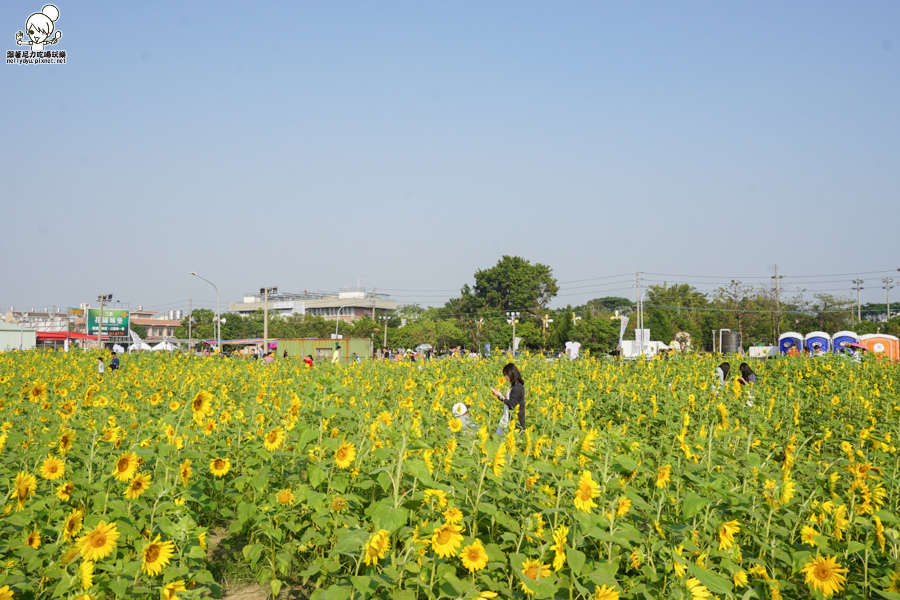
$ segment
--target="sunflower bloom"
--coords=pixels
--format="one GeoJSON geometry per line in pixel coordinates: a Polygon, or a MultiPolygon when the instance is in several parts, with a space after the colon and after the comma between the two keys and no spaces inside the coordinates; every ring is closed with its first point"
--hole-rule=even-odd
{"type": "Polygon", "coordinates": [[[619,594],[614,587],[609,587],[605,586],[596,586],[595,589],[594,595],[591,596],[591,600],[619,600],[619,594]]]}
{"type": "Polygon", "coordinates": [[[212,405],[213,395],[210,393],[202,390],[194,396],[191,404],[193,417],[194,421],[199,424],[202,425],[206,417],[212,415],[212,405]]]}
{"type": "MultiPolygon", "coordinates": [[[[526,578],[536,581],[543,577],[547,576],[551,571],[550,566],[546,564],[542,564],[539,560],[525,560],[522,565],[522,571],[526,578]]],[[[528,588],[524,581],[521,584],[522,589],[529,594],[534,594],[533,590],[528,588]]]]}
{"type": "Polygon", "coordinates": [[[264,446],[267,451],[271,452],[276,450],[282,446],[285,438],[285,432],[281,427],[277,427],[266,434],[264,438],[264,446]]]}
{"type": "Polygon", "coordinates": [[[134,500],[141,496],[149,487],[151,483],[151,476],[147,474],[142,473],[135,476],[129,484],[123,495],[130,500],[134,500]]]}
{"type": "Polygon", "coordinates": [[[446,494],[444,491],[435,489],[429,489],[424,492],[424,496],[422,504],[423,507],[427,505],[430,509],[443,510],[448,505],[448,499],[446,494]]]}
{"type": "Polygon", "coordinates": [[[560,526],[554,531],[553,536],[554,543],[550,546],[554,553],[554,557],[552,565],[555,571],[559,571],[565,564],[566,559],[565,544],[569,531],[568,527],[560,526]]]}
{"type": "Polygon", "coordinates": [[[876,540],[879,546],[881,551],[884,552],[885,546],[884,527],[882,522],[877,515],[873,517],[875,523],[876,531],[876,540]]]}
{"type": "Polygon", "coordinates": [[[463,548],[460,554],[463,566],[472,573],[485,568],[488,560],[488,556],[480,540],[476,539],[473,543],[463,548]]]}
{"type": "Polygon", "coordinates": [[[176,593],[182,591],[186,591],[185,583],[184,580],[176,580],[178,581],[173,581],[165,585],[161,593],[162,600],[180,600],[176,594],[176,593]]]}
{"type": "Polygon", "coordinates": [[[660,468],[657,474],[655,484],[657,488],[663,488],[667,486],[670,481],[671,477],[672,467],[669,463],[660,468]]]}
{"type": "Polygon", "coordinates": [[[22,511],[25,503],[36,491],[36,478],[32,475],[24,471],[20,471],[14,481],[15,492],[18,504],[17,510],[22,511]]]}
{"type": "Polygon", "coordinates": [[[691,578],[685,583],[690,593],[693,600],[697,600],[701,599],[710,598],[711,594],[707,588],[701,584],[697,578],[691,578]]]}
{"type": "Polygon", "coordinates": [[[586,512],[591,512],[592,508],[597,506],[593,499],[599,496],[599,488],[593,480],[589,471],[585,470],[582,472],[576,492],[574,502],[576,509],[586,512]]]}
{"type": "Polygon", "coordinates": [[[61,501],[68,502],[74,489],[74,484],[72,481],[68,481],[68,482],[58,487],[56,494],[61,501]]]}
{"type": "Polygon", "coordinates": [[[161,542],[159,533],[153,541],[146,544],[141,552],[142,564],[142,570],[150,576],[158,575],[169,562],[174,553],[174,543],[170,541],[161,542]]]}
{"type": "Polygon", "coordinates": [[[94,564],[91,560],[83,560],[79,567],[79,576],[82,589],[86,590],[91,588],[93,586],[94,564]]]}
{"type": "Polygon", "coordinates": [[[367,566],[371,564],[375,565],[378,561],[384,557],[389,547],[389,532],[382,529],[372,535],[365,546],[365,563],[367,566]]]}
{"type": "Polygon", "coordinates": [[[462,423],[460,419],[455,417],[450,419],[448,426],[452,433],[458,433],[462,428],[462,423]]]}
{"type": "Polygon", "coordinates": [[[280,504],[285,505],[293,505],[296,499],[292,491],[288,488],[283,490],[276,494],[276,499],[280,504]]]}
{"type": "Polygon", "coordinates": [[[67,518],[63,526],[63,534],[65,541],[73,541],[77,535],[81,531],[83,524],[83,513],[81,509],[73,509],[67,518]]]}
{"type": "Polygon", "coordinates": [[[41,476],[45,479],[51,481],[61,478],[65,472],[65,462],[58,458],[53,456],[49,456],[44,462],[41,468],[41,476]]]}
{"type": "Polygon", "coordinates": [[[348,503],[346,499],[342,496],[336,496],[331,500],[330,507],[331,511],[336,513],[340,513],[344,511],[348,508],[348,503]]]}
{"type": "Polygon", "coordinates": [[[190,479],[192,475],[191,460],[187,458],[180,466],[179,473],[182,485],[187,486],[190,479]]]}
{"type": "Polygon", "coordinates": [[[502,470],[505,465],[505,457],[507,450],[506,444],[501,444],[498,448],[494,456],[492,468],[493,468],[493,474],[497,477],[502,477],[502,470]]]}
{"type": "Polygon", "coordinates": [[[818,533],[815,528],[809,525],[805,525],[801,530],[800,534],[802,542],[808,545],[813,546],[815,545],[815,537],[818,533]]]}
{"type": "Polygon", "coordinates": [[[39,531],[33,531],[27,536],[26,541],[26,545],[34,549],[38,549],[41,544],[41,537],[39,531]]]}
{"type": "Polygon", "coordinates": [[[443,513],[444,518],[446,522],[453,524],[458,524],[462,522],[463,516],[462,512],[458,509],[454,507],[449,509],[443,513]]]}
{"type": "Polygon", "coordinates": [[[745,587],[748,582],[748,576],[746,572],[742,570],[736,572],[732,577],[733,584],[737,588],[745,587]]]}
{"type": "Polygon", "coordinates": [[[810,560],[800,571],[805,574],[805,583],[809,584],[814,592],[821,592],[825,598],[843,590],[846,580],[845,575],[849,570],[841,567],[835,557],[828,557],[822,558],[818,553],[815,558],[810,560]]]}
{"type": "Polygon", "coordinates": [[[138,456],[133,452],[122,454],[116,462],[113,473],[116,480],[124,482],[130,481],[134,476],[139,464],[138,456]]]}
{"type": "Polygon", "coordinates": [[[719,543],[719,550],[726,550],[730,548],[734,545],[734,535],[740,531],[740,527],[737,520],[733,520],[722,524],[718,531],[719,543]]]}
{"type": "Polygon", "coordinates": [[[434,531],[432,538],[432,548],[439,557],[443,558],[455,556],[463,538],[461,534],[463,528],[461,526],[448,523],[444,523],[434,531]]]}
{"type": "Polygon", "coordinates": [[[352,443],[342,443],[335,452],[334,456],[336,465],[342,469],[346,469],[351,466],[356,456],[356,449],[352,443]]]}
{"type": "Polygon", "coordinates": [[[93,529],[85,534],[77,541],[77,545],[84,560],[94,561],[103,559],[111,553],[116,547],[120,534],[117,530],[117,525],[114,523],[108,523],[102,521],[93,529]]]}
{"type": "Polygon", "coordinates": [[[216,477],[224,477],[230,470],[230,460],[227,458],[223,458],[219,457],[212,460],[210,464],[210,472],[216,477]]]}

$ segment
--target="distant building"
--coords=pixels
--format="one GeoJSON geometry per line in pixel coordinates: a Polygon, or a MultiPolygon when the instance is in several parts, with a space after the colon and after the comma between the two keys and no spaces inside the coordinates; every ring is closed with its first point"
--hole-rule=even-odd
{"type": "MultiPolygon", "coordinates": [[[[329,320],[340,319],[347,322],[354,321],[364,316],[374,318],[379,315],[392,312],[397,309],[397,301],[382,299],[378,295],[367,293],[363,290],[340,292],[336,294],[313,293],[309,292],[295,293],[276,292],[268,295],[268,310],[270,314],[274,313],[287,317],[293,314],[319,316],[329,320]]],[[[241,315],[249,315],[264,309],[265,298],[260,294],[246,294],[242,302],[229,303],[228,312],[241,315]]]]}

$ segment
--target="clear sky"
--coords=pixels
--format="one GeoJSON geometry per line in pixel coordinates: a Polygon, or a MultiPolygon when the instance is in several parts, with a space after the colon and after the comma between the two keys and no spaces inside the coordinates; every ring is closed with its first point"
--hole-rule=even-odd
{"type": "MultiPolygon", "coordinates": [[[[632,272],[641,270],[649,281],[689,282],[704,290],[738,278],[749,284],[769,281],[776,263],[785,285],[848,295],[856,273],[866,280],[863,300],[884,301],[880,278],[900,268],[900,4],[896,0],[776,2],[607,1],[481,2],[71,2],[59,0],[56,27],[64,36],[50,49],[67,51],[66,65],[0,65],[0,132],[0,309],[79,305],[107,292],[129,306],[165,310],[216,305],[212,287],[187,273],[196,271],[219,286],[223,306],[267,285],[285,291],[331,291],[360,283],[408,304],[439,305],[506,253],[551,266],[561,288],[556,307],[609,295],[633,297],[632,272]]],[[[17,50],[15,35],[43,1],[6,0],[0,4],[0,50],[17,50]]]]}

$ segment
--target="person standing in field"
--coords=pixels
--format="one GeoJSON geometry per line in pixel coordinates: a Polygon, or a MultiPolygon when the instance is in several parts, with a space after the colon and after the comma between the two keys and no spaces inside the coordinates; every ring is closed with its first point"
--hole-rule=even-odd
{"type": "Polygon", "coordinates": [[[730,371],[730,362],[722,362],[717,368],[716,372],[718,380],[717,384],[716,393],[724,386],[730,371]]]}
{"type": "Polygon", "coordinates": [[[340,345],[336,345],[334,352],[333,350],[332,360],[332,364],[338,364],[340,361],[340,351],[341,347],[340,345]]]}
{"type": "Polygon", "coordinates": [[[110,370],[114,372],[118,369],[120,362],[116,352],[112,352],[112,359],[110,365],[110,370]]]}
{"type": "Polygon", "coordinates": [[[503,369],[503,374],[510,386],[505,395],[495,388],[491,388],[491,393],[505,404],[505,408],[503,416],[496,431],[497,435],[502,435],[506,428],[510,419],[510,411],[514,409],[517,410],[518,431],[523,431],[525,428],[525,402],[524,381],[516,365],[512,363],[508,363],[503,369]]]}
{"type": "Polygon", "coordinates": [[[737,380],[743,386],[748,386],[748,393],[750,400],[748,400],[748,406],[752,406],[753,393],[753,389],[757,380],[757,376],[747,363],[742,363],[739,367],[740,374],[737,380]]]}
{"type": "Polygon", "coordinates": [[[105,365],[102,356],[98,358],[98,364],[97,362],[98,370],[98,374],[102,376],[104,374],[105,370],[105,365]]]}

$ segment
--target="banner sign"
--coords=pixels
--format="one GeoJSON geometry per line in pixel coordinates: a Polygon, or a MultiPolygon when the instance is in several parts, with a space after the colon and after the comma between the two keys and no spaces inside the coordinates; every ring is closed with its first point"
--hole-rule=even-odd
{"type": "MultiPolygon", "coordinates": [[[[102,318],[102,335],[119,336],[127,336],[129,329],[129,310],[108,309],[104,308],[102,318]]],[[[88,308],[87,331],[88,335],[97,335],[101,326],[100,309],[88,308]]]]}

